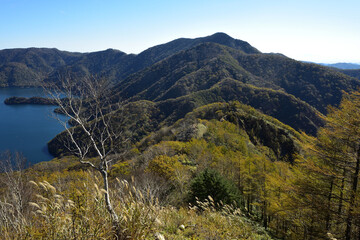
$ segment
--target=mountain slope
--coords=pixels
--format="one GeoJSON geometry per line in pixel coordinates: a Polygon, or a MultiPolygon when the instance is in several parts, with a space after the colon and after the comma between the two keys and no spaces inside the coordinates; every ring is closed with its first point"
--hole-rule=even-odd
{"type": "Polygon", "coordinates": [[[351,91],[360,86],[360,81],[328,68],[318,65],[299,62],[277,54],[247,54],[242,51],[213,43],[205,43],[174,55],[130,76],[115,87],[114,92],[118,99],[135,101],[142,99],[157,101],[183,96],[201,90],[208,89],[225,78],[232,78],[241,82],[260,87],[282,90],[306,102],[324,114],[328,105],[337,105],[340,101],[342,91],[351,91]]]}
{"type": "MultiPolygon", "coordinates": [[[[127,104],[124,111],[118,112],[113,119],[114,123],[120,128],[116,130],[122,133],[122,139],[128,139],[128,146],[139,143],[139,148],[144,149],[150,144],[154,144],[164,139],[174,138],[175,140],[187,141],[196,135],[196,130],[192,126],[198,119],[223,121],[224,120],[237,124],[240,128],[247,132],[253,144],[266,146],[272,149],[276,156],[274,160],[292,161],[292,155],[298,151],[297,142],[300,141],[300,134],[290,127],[269,116],[266,115],[250,107],[237,102],[227,103],[215,103],[196,108],[191,106],[181,117],[175,118],[168,112],[164,112],[163,107],[169,109],[170,105],[165,107],[163,103],[154,104],[148,101],[140,101],[127,104]],[[183,133],[173,135],[180,127],[183,133]],[[172,132],[171,128],[177,128],[172,132]]],[[[63,131],[48,143],[49,152],[55,156],[68,155],[68,150],[63,148],[67,133],[63,131]]],[[[76,133],[76,137],[81,137],[81,132],[80,128],[75,128],[76,133]]],[[[180,107],[187,106],[180,99],[180,107]]],[[[125,147],[123,143],[117,146],[125,147]]],[[[174,113],[178,113],[174,108],[174,113]]]]}
{"type": "MultiPolygon", "coordinates": [[[[218,33],[206,37],[191,39],[181,38],[167,43],[152,47],[144,51],[137,55],[132,54],[128,55],[116,50],[109,49],[105,51],[91,53],[80,60],[66,67],[63,71],[65,70],[73,72],[77,76],[82,76],[88,74],[92,74],[105,77],[114,82],[118,82],[125,78],[131,74],[150,66],[179,52],[189,49],[200,44],[209,42],[212,43],[216,43],[246,52],[247,53],[260,53],[259,51],[246,42],[244,41],[234,39],[223,33],[218,33]]],[[[54,78],[59,74],[55,73],[50,78],[54,78]]]]}
{"type": "MultiPolygon", "coordinates": [[[[209,89],[200,91],[174,99],[169,99],[157,102],[146,101],[142,100],[128,103],[121,112],[116,113],[115,118],[115,123],[123,134],[123,139],[130,139],[129,144],[134,144],[153,132],[159,131],[161,129],[170,126],[190,114],[195,118],[198,116],[191,113],[200,107],[212,104],[223,106],[226,102],[237,101],[254,107],[262,112],[253,110],[252,114],[256,113],[262,120],[267,119],[272,119],[271,121],[281,126],[296,135],[295,131],[270,117],[266,116],[265,114],[269,115],[289,125],[295,129],[304,131],[315,136],[318,127],[323,126],[323,121],[319,112],[304,102],[290,95],[283,92],[264,88],[259,88],[231,79],[226,79],[209,89]]],[[[48,143],[49,151],[55,156],[68,152],[63,147],[62,141],[66,133],[62,133],[48,143]]],[[[215,111],[207,109],[205,115],[200,118],[211,119],[216,116],[215,111]]],[[[226,115],[227,118],[231,115],[226,115]]]]}
{"type": "Polygon", "coordinates": [[[8,49],[0,51],[0,87],[17,86],[33,86],[37,85],[37,81],[44,79],[48,74],[59,67],[73,63],[83,55],[79,53],[73,53],[62,51],[56,49],[38,48],[30,48],[26,49],[8,49]]]}
{"type": "Polygon", "coordinates": [[[64,52],[54,49],[20,49],[0,51],[0,77],[2,86],[30,86],[36,84],[34,80],[42,80],[50,74],[49,80],[57,81],[59,74],[69,71],[77,77],[89,74],[94,74],[99,77],[104,77],[117,82],[113,90],[112,99],[114,103],[119,101],[134,102],[141,100],[154,101],[156,106],[167,106],[161,110],[166,118],[180,119],[188,112],[202,105],[219,101],[231,101],[236,100],[249,105],[290,125],[294,128],[314,135],[318,127],[322,125],[318,111],[325,113],[328,105],[337,105],[340,101],[342,91],[350,92],[360,86],[360,81],[330,68],[314,64],[299,62],[279,54],[263,54],[254,48],[246,42],[234,39],[223,33],[218,33],[207,37],[192,39],[178,39],[168,43],[153,47],[137,55],[124,53],[120,51],[111,49],[103,51],[85,54],[64,52]],[[173,111],[167,115],[169,104],[178,112],[173,111]]]}
{"type": "Polygon", "coordinates": [[[288,93],[293,95],[315,107],[322,113],[326,113],[326,109],[328,105],[335,105],[339,104],[342,95],[342,91],[350,92],[356,89],[360,86],[360,81],[340,73],[338,71],[314,64],[304,63],[287,58],[282,56],[270,54],[265,54],[261,55],[257,55],[241,56],[237,59],[241,65],[243,67],[254,75],[264,80],[265,87],[275,88],[270,85],[273,84],[288,93]]]}
{"type": "Polygon", "coordinates": [[[137,55],[133,54],[126,54],[120,51],[111,49],[103,51],[88,53],[73,53],[61,51],[54,49],[39,48],[19,49],[9,49],[0,51],[0,86],[31,86],[36,85],[36,81],[46,79],[49,81],[57,81],[59,76],[70,73],[77,77],[85,76],[89,74],[105,77],[114,82],[118,82],[131,74],[150,66],[174,54],[191,48],[199,44],[207,42],[217,43],[250,53],[260,53],[259,51],[246,42],[234,39],[223,33],[217,33],[210,36],[200,38],[190,39],[181,38],[173,41],[150,48],[137,55]]]}
{"type": "Polygon", "coordinates": [[[119,97],[123,99],[133,98],[135,100],[143,99],[156,101],[170,98],[174,98],[188,94],[195,91],[206,89],[218,82],[223,78],[228,77],[237,77],[228,72],[234,72],[233,67],[222,60],[220,57],[226,55],[226,51],[222,45],[211,43],[204,43],[186,51],[183,51],[168,58],[144,70],[132,75],[118,84],[114,90],[119,97]],[[185,84],[190,77],[188,86],[185,84]],[[228,67],[231,70],[227,71],[228,67]]]}
{"type": "Polygon", "coordinates": [[[200,44],[208,42],[216,43],[236,49],[243,51],[243,52],[251,54],[256,53],[261,53],[257,49],[253,47],[247,42],[231,38],[231,37],[224,33],[216,33],[210,36],[192,39],[184,38],[177,39],[167,43],[150,48],[139,54],[135,62],[138,70],[142,69],[164,59],[181,51],[187,50],[200,44]]]}
{"type": "Polygon", "coordinates": [[[315,135],[318,128],[324,125],[324,123],[320,113],[308,104],[293,96],[282,91],[256,87],[231,79],[226,79],[207,90],[200,91],[185,97],[191,99],[199,105],[204,105],[209,103],[223,101],[223,102],[238,101],[244,104],[251,106],[265,114],[273,117],[299,131],[303,131],[309,134],[315,135]]]}
{"type": "Polygon", "coordinates": [[[341,72],[351,77],[352,77],[356,78],[360,80],[360,69],[352,69],[350,70],[339,70],[339,72],[341,72]]]}
{"type": "Polygon", "coordinates": [[[199,107],[212,103],[221,102],[238,101],[244,104],[251,106],[265,114],[273,117],[299,131],[303,131],[311,135],[315,135],[319,127],[323,126],[323,120],[320,113],[315,109],[306,103],[289,94],[287,94],[282,91],[274,90],[263,88],[258,88],[229,78],[225,79],[209,89],[200,91],[174,99],[169,99],[162,101],[156,102],[154,106],[158,109],[158,115],[162,118],[157,125],[165,126],[173,123],[182,118],[188,113],[199,107]]]}

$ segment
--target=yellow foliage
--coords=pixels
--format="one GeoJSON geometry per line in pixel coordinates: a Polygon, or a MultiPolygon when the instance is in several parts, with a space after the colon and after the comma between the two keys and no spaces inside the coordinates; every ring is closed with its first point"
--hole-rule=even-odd
{"type": "Polygon", "coordinates": [[[111,176],[129,176],[131,173],[131,167],[129,163],[130,162],[124,161],[126,162],[119,162],[113,165],[112,164],[111,170],[110,172],[111,176]]]}
{"type": "Polygon", "coordinates": [[[167,179],[173,179],[175,176],[175,170],[181,167],[181,163],[179,161],[179,156],[177,155],[170,157],[166,155],[160,155],[151,160],[148,167],[147,166],[147,171],[158,174],[158,175],[163,177],[167,179]]]}

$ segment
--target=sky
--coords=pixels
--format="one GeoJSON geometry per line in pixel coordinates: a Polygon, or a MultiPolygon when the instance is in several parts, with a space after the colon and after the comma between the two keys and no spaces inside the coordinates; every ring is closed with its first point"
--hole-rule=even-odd
{"type": "Polygon", "coordinates": [[[263,52],[273,52],[280,53],[297,60],[327,63],[344,62],[360,63],[360,0],[200,0],[0,0],[0,49],[36,47],[44,47],[57,48],[61,50],[81,52],[90,52],[104,50],[110,48],[117,49],[127,53],[138,53],[150,47],[183,37],[188,38],[204,37],[219,32],[224,32],[234,38],[249,42],[254,47],[263,52]]]}

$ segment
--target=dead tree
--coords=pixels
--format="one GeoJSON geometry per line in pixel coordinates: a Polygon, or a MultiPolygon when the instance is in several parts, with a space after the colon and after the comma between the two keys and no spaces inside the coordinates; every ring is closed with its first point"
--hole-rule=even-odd
{"type": "Polygon", "coordinates": [[[23,171],[27,166],[25,158],[20,153],[11,154],[10,152],[6,152],[0,155],[0,184],[5,190],[1,196],[0,201],[0,230],[0,238],[10,238],[11,233],[17,233],[21,235],[26,225],[26,217],[29,213],[27,206],[31,195],[31,189],[28,185],[28,179],[23,171]]]}
{"type": "Polygon", "coordinates": [[[65,77],[61,77],[59,82],[53,83],[44,83],[43,86],[46,91],[56,102],[58,106],[58,110],[69,118],[69,122],[73,126],[69,126],[68,122],[59,120],[65,129],[67,136],[67,141],[63,144],[71,154],[77,156],[80,163],[84,164],[99,172],[102,176],[106,208],[111,217],[115,227],[118,226],[119,218],[112,205],[110,195],[108,175],[109,165],[114,159],[118,143],[120,142],[121,132],[118,132],[113,120],[114,116],[121,111],[120,104],[113,104],[109,103],[110,86],[109,82],[103,79],[97,79],[94,77],[89,77],[77,79],[72,78],[70,74],[65,77]],[[90,156],[93,160],[89,160],[90,156]]]}

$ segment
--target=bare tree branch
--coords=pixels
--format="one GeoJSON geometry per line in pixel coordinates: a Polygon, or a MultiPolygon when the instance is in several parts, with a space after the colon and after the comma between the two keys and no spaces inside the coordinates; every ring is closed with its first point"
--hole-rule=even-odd
{"type": "Polygon", "coordinates": [[[44,83],[43,86],[47,92],[57,103],[60,112],[69,118],[69,122],[73,124],[73,127],[69,127],[67,123],[58,119],[64,128],[67,135],[64,145],[70,152],[78,157],[79,162],[96,170],[102,174],[105,193],[104,194],[106,207],[114,222],[117,223],[119,219],[112,206],[110,199],[108,183],[108,172],[110,162],[114,160],[108,156],[115,154],[116,150],[116,146],[121,136],[121,132],[118,132],[113,120],[116,111],[122,107],[119,105],[113,105],[108,101],[109,95],[109,82],[105,79],[97,79],[94,77],[89,77],[78,79],[73,79],[69,73],[66,76],[60,77],[60,83],[44,83]],[[98,166],[93,162],[86,160],[96,155],[99,161],[98,166]]]}

